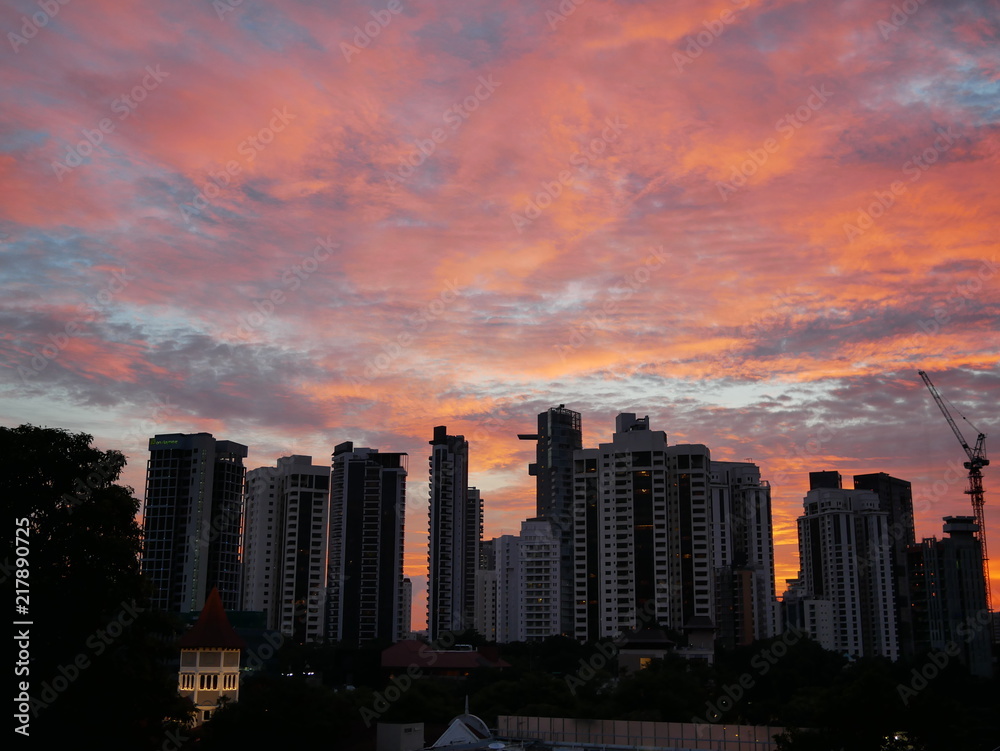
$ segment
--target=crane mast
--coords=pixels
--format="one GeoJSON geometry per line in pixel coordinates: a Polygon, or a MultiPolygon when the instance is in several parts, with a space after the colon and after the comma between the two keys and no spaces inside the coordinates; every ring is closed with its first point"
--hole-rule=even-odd
{"type": "Polygon", "coordinates": [[[970,496],[976,523],[979,527],[978,536],[981,545],[987,604],[988,609],[992,611],[991,587],[984,515],[984,495],[982,469],[990,463],[985,454],[985,434],[978,432],[975,448],[970,447],[961,432],[939,393],[926,373],[922,370],[918,372],[963,448],[969,460],[962,464],[968,471],[968,488],[963,492],[970,496]]]}

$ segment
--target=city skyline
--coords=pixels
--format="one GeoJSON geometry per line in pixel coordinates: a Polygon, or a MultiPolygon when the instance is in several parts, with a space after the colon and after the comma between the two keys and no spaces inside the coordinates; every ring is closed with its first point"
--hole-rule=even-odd
{"type": "MultiPolygon", "coordinates": [[[[462,435],[455,437],[447,435],[447,427],[439,426],[434,429],[434,439],[429,442],[432,449],[428,458],[430,466],[434,467],[433,452],[434,443],[447,441],[449,446],[453,444],[461,448],[463,459],[463,465],[467,462],[471,464],[472,449],[462,435]]],[[[781,564],[775,562],[773,578],[774,592],[780,599],[786,588],[785,581],[794,581],[802,572],[802,564],[796,556],[795,560],[784,560],[784,565],[788,567],[789,574],[785,577],[781,572],[781,564]]],[[[428,605],[425,597],[427,588],[419,586],[415,589],[411,590],[410,611],[415,630],[420,630],[425,621],[428,610],[428,605]],[[413,593],[418,594],[416,598],[411,597],[413,593]]],[[[810,488],[821,487],[841,487],[842,480],[841,473],[837,468],[828,470],[810,471],[807,475],[810,488]]],[[[714,472],[727,472],[733,469],[743,468],[741,472],[749,471],[757,478],[750,483],[756,486],[762,479],[769,487],[769,480],[760,474],[759,467],[752,463],[742,462],[731,462],[713,459],[711,463],[714,472]]],[[[417,578],[418,582],[426,578],[428,570],[426,566],[430,558],[429,551],[425,548],[415,553],[404,544],[402,555],[404,559],[410,558],[413,554],[424,556],[424,566],[422,570],[417,566],[403,565],[403,575],[409,579],[417,578]]],[[[894,478],[883,472],[859,474],[854,477],[855,485],[860,481],[865,484],[857,487],[875,487],[875,481],[901,484],[908,487],[909,483],[905,480],[894,478]],[[885,480],[878,480],[882,476],[885,480]]],[[[642,430],[640,436],[649,429],[649,420],[648,416],[636,419],[636,414],[619,414],[616,418],[616,433],[621,430],[621,425],[636,422],[642,430]]],[[[201,436],[159,435],[149,439],[150,452],[159,447],[164,442],[157,439],[168,438],[172,439],[181,438],[189,439],[202,437],[215,444],[216,439],[209,435],[201,434],[201,436]]],[[[475,498],[478,506],[488,508],[488,504],[484,504],[480,496],[482,491],[472,485],[475,479],[472,475],[468,475],[464,483],[470,498],[475,498]]],[[[265,467],[250,469],[247,473],[247,493],[249,499],[250,493],[250,478],[262,472],[262,477],[271,477],[275,472],[274,467],[265,467]]],[[[501,530],[498,534],[494,535],[487,532],[483,533],[480,542],[493,544],[499,536],[514,534],[519,530],[509,533],[505,530],[501,530]]],[[[886,505],[899,503],[896,496],[897,490],[887,487],[883,501],[886,505]]],[[[294,456],[282,457],[277,460],[279,467],[290,462],[308,460],[308,457],[294,456]]],[[[321,465],[312,468],[313,471],[319,471],[322,476],[330,477],[331,469],[335,469],[335,462],[332,461],[330,466],[325,468],[321,465]]],[[[584,447],[579,455],[581,459],[597,452],[597,448],[587,445],[584,440],[584,447]]],[[[354,444],[350,442],[336,446],[330,459],[335,460],[338,454],[354,444]]],[[[916,534],[916,541],[935,538],[939,534],[935,531],[930,534],[916,534]]],[[[725,538],[725,525],[716,521],[713,534],[722,534],[725,538]]],[[[536,517],[538,513],[530,513],[520,521],[518,529],[522,529],[525,521],[529,521],[536,517]]],[[[412,494],[407,490],[406,495],[406,506],[412,511],[412,494]]],[[[557,408],[553,408],[548,411],[567,412],[565,405],[560,404],[557,408]]],[[[908,503],[903,506],[903,519],[909,518],[908,503]]],[[[896,536],[902,540],[908,539],[906,534],[896,531],[896,536]]],[[[221,445],[239,445],[229,441],[217,440],[221,445]]],[[[913,504],[913,508],[918,509],[927,499],[920,499],[919,503],[913,504]]],[[[527,436],[520,434],[516,438],[523,441],[526,437],[533,438],[537,436],[527,436]]],[[[796,547],[801,546],[801,541],[796,533],[795,542],[796,547]]],[[[241,511],[246,516],[249,512],[249,508],[245,508],[241,511]]],[[[768,617],[762,613],[755,617],[763,619],[768,617]]],[[[391,457],[398,456],[406,456],[402,454],[382,455],[391,457]]],[[[460,473],[464,477],[468,469],[463,469],[460,473]]],[[[548,413],[541,413],[539,419],[546,417],[548,413]]],[[[773,530],[773,523],[768,534],[768,540],[773,530]]],[[[605,441],[599,443],[609,446],[613,445],[605,441]]],[[[767,497],[770,498],[770,488],[767,487],[767,497]]],[[[766,601],[766,589],[761,592],[766,601]]],[[[669,446],[673,447],[677,444],[670,441],[669,446]]],[[[711,455],[711,447],[707,447],[707,452],[711,455]]],[[[533,458],[537,458],[537,453],[533,451],[533,458]]],[[[796,525],[800,524],[800,519],[796,518],[796,525]]],[[[366,453],[371,449],[360,449],[366,453]]],[[[713,481],[713,488],[719,484],[713,481]]],[[[763,554],[766,556],[770,554],[765,550],[763,554]]],[[[252,462],[247,465],[248,468],[253,466],[252,462]]],[[[538,466],[533,462],[528,466],[538,466]]],[[[905,497],[910,497],[908,489],[905,497]]],[[[537,502],[533,508],[537,512],[537,502]]],[[[167,441],[167,443],[176,443],[176,441],[167,441]]],[[[733,487],[739,487],[739,481],[733,487]]],[[[691,447],[681,446],[686,450],[691,447]]],[[[579,420],[580,416],[576,415],[575,419],[579,420]]],[[[245,451],[247,447],[239,446],[245,451]]],[[[801,515],[801,507],[797,513],[801,515]]],[[[753,490],[748,485],[747,490],[753,490]]],[[[705,450],[705,446],[698,447],[705,450]]],[[[375,456],[379,455],[376,449],[375,456]]],[[[757,512],[752,515],[756,518],[757,512]]],[[[764,619],[759,622],[764,624],[764,619]]],[[[608,438],[614,437],[609,434],[608,438]]]]}
{"type": "MultiPolygon", "coordinates": [[[[885,473],[912,483],[916,539],[940,535],[942,517],[971,514],[961,448],[916,372],[926,370],[945,399],[988,435],[988,454],[1000,438],[1000,285],[995,178],[1000,94],[996,13],[988,2],[926,3],[721,0],[717,2],[383,2],[318,6],[304,2],[82,5],[15,0],[1,12],[8,107],[0,123],[0,240],[3,244],[0,358],[0,423],[54,426],[93,434],[102,449],[121,449],[130,459],[122,479],[142,499],[149,436],[205,432],[249,447],[246,469],[273,466],[280,457],[306,454],[322,465],[344,440],[423,462],[431,429],[440,424],[469,441],[469,481],[484,498],[485,538],[515,533],[535,512],[534,446],[516,436],[537,433],[537,415],[561,404],[581,414],[584,449],[610,440],[618,413],[634,412],[667,434],[668,444],[705,444],[713,461],[753,461],[771,485],[777,590],[798,573],[796,523],[812,472],[885,473]]],[[[407,482],[404,570],[419,602],[426,581],[427,477],[416,465],[407,482]]],[[[1000,551],[1000,468],[984,469],[986,535],[1000,551]]],[[[1000,560],[994,552],[992,590],[1000,593],[1000,560]]],[[[972,426],[954,414],[967,440],[976,442],[972,426]]],[[[413,626],[422,627],[425,611],[415,604],[413,626]]]]}

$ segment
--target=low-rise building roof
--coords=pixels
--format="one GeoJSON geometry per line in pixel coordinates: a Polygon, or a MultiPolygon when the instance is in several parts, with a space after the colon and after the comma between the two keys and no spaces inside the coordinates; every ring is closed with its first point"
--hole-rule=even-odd
{"type": "Polygon", "coordinates": [[[207,599],[195,625],[179,639],[179,646],[183,649],[211,648],[222,649],[246,649],[246,643],[231,626],[224,610],[218,588],[213,588],[207,599]]]}
{"type": "Polygon", "coordinates": [[[495,649],[467,650],[436,650],[426,643],[416,640],[402,640],[382,651],[381,666],[388,668],[406,668],[413,666],[425,670],[460,670],[464,671],[491,668],[505,668],[511,666],[501,659],[495,649]]]}

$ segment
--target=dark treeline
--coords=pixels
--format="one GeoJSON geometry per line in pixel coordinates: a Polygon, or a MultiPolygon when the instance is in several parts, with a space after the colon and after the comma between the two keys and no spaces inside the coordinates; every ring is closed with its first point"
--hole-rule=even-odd
{"type": "MultiPolygon", "coordinates": [[[[608,645],[582,644],[570,639],[555,636],[541,643],[501,645],[501,654],[511,668],[484,671],[465,678],[422,677],[406,683],[378,667],[379,648],[309,645],[282,649],[267,674],[247,680],[239,704],[221,711],[203,729],[205,748],[249,739],[252,730],[309,741],[334,728],[344,748],[374,748],[374,722],[424,722],[429,744],[451,718],[462,712],[468,696],[470,711],[494,726],[499,715],[770,725],[789,728],[779,748],[799,751],[888,749],[992,751],[1000,738],[1000,694],[996,681],[972,677],[956,660],[942,667],[931,680],[915,680],[929,660],[897,661],[878,659],[850,662],[804,638],[783,649],[771,651],[780,638],[719,654],[713,667],[670,656],[629,675],[620,675],[616,658],[595,661],[594,656],[614,652],[608,645]],[[265,724],[260,713],[280,707],[284,718],[265,724]],[[311,686],[301,674],[314,672],[311,686]]],[[[470,633],[460,641],[475,641],[470,633]]]]}

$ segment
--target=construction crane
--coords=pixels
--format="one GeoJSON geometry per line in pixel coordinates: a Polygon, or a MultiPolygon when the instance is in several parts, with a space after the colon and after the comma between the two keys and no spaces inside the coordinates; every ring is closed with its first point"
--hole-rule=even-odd
{"type": "Polygon", "coordinates": [[[988,609],[992,612],[991,590],[984,515],[984,494],[982,476],[982,468],[991,464],[986,456],[984,444],[986,435],[978,430],[963,415],[959,415],[978,433],[975,448],[970,447],[950,413],[941,396],[926,373],[922,370],[918,372],[937,404],[967,455],[968,459],[963,465],[968,471],[968,489],[963,491],[970,496],[976,522],[979,528],[978,535],[981,544],[987,603],[988,609]]]}

